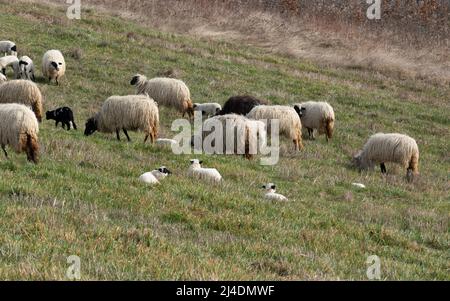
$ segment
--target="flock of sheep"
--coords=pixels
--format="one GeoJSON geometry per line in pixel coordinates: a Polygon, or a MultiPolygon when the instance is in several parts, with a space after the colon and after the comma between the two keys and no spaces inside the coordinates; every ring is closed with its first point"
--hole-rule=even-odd
{"type": "MultiPolygon", "coordinates": [[[[136,95],[109,97],[95,116],[87,120],[84,134],[88,136],[95,132],[116,133],[118,141],[122,131],[129,141],[128,131],[142,131],[145,135],[144,144],[149,138],[151,143],[166,144],[177,143],[170,139],[158,139],[159,123],[160,119],[158,106],[172,107],[191,119],[195,111],[199,111],[207,118],[204,124],[215,121],[225,124],[229,123],[236,127],[247,129],[239,138],[246,146],[249,143],[247,133],[251,129],[264,127],[264,134],[270,131],[273,120],[279,121],[279,133],[293,142],[295,150],[302,150],[304,146],[302,141],[303,129],[310,139],[315,139],[314,133],[325,134],[327,141],[333,137],[335,122],[334,109],[326,102],[310,102],[295,104],[290,106],[272,105],[251,96],[233,96],[222,106],[216,103],[193,104],[190,91],[183,81],[171,78],[158,78],[148,79],[143,75],[138,74],[132,77],[130,84],[136,87],[136,95]]],[[[0,41],[0,129],[0,144],[7,158],[6,146],[10,146],[18,153],[25,152],[29,161],[38,162],[39,146],[38,142],[39,124],[43,116],[43,99],[40,89],[35,83],[35,70],[33,62],[28,56],[17,57],[17,45],[10,41],[0,41]],[[5,73],[8,67],[13,68],[14,80],[8,80],[5,73]]],[[[379,133],[372,136],[353,159],[355,166],[360,169],[373,169],[375,165],[380,164],[382,173],[386,173],[385,163],[390,162],[401,164],[407,171],[408,180],[418,173],[419,150],[415,140],[405,135],[379,133]]],[[[42,73],[45,79],[52,80],[58,85],[66,70],[66,64],[62,53],[57,50],[50,50],[44,54],[42,62],[42,73]]],[[[220,183],[222,177],[216,169],[203,168],[199,159],[192,159],[189,169],[189,175],[201,179],[220,183]]],[[[56,126],[60,123],[69,130],[76,127],[72,110],[66,106],[46,113],[46,119],[56,120],[56,126]]],[[[157,183],[171,173],[165,166],[141,175],[140,180],[149,184],[157,183]]],[[[276,193],[276,187],[272,182],[263,186],[266,192],[266,198],[274,200],[286,200],[285,197],[276,193]]],[[[253,156],[246,150],[245,157],[249,159],[253,156]]]]}

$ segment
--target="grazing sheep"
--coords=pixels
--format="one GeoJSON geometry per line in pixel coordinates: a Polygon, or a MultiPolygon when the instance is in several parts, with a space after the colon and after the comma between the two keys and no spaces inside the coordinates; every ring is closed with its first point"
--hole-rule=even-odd
{"type": "Polygon", "coordinates": [[[223,109],[216,115],[236,114],[243,115],[247,115],[255,106],[262,105],[266,105],[268,102],[261,100],[251,96],[245,95],[243,96],[236,96],[229,98],[225,104],[224,103],[223,109]]]}
{"type": "Polygon", "coordinates": [[[398,163],[407,169],[407,176],[408,180],[412,180],[413,175],[417,175],[419,172],[418,168],[419,162],[419,149],[415,140],[408,136],[396,133],[390,134],[379,133],[370,137],[369,139],[362,149],[353,159],[353,164],[361,170],[370,169],[374,169],[375,164],[380,164],[382,174],[387,172],[385,165],[386,162],[398,163]]]}
{"type": "Polygon", "coordinates": [[[320,134],[326,134],[327,141],[332,138],[334,129],[335,116],[333,108],[326,102],[315,102],[311,101],[306,103],[295,104],[294,107],[297,112],[301,112],[301,118],[302,126],[308,130],[308,134],[310,139],[314,139],[314,130],[317,129],[320,134]]]}
{"type": "Polygon", "coordinates": [[[39,122],[43,121],[42,120],[43,108],[43,100],[41,92],[36,84],[30,81],[24,80],[11,80],[13,81],[8,81],[0,85],[0,103],[21,103],[25,105],[30,106],[35,114],[39,122]]]}
{"type": "Polygon", "coordinates": [[[219,172],[215,169],[211,168],[202,168],[201,165],[204,162],[197,160],[199,159],[191,159],[191,164],[188,170],[188,173],[191,177],[210,182],[218,183],[222,181],[222,177],[219,172]]]}
{"type": "Polygon", "coordinates": [[[72,126],[76,131],[78,129],[74,120],[73,111],[68,107],[62,107],[55,110],[46,112],[46,119],[49,120],[55,120],[55,126],[56,128],[60,122],[61,122],[63,130],[66,125],[67,130],[70,130],[72,126]]]}
{"type": "Polygon", "coordinates": [[[172,174],[170,170],[169,170],[164,166],[150,172],[145,173],[140,176],[139,179],[142,182],[150,185],[159,184],[161,180],[162,180],[168,176],[168,175],[172,174]]]}
{"type": "Polygon", "coordinates": [[[42,72],[44,77],[49,79],[49,83],[50,82],[55,79],[56,84],[59,85],[59,81],[58,80],[64,76],[66,69],[66,65],[65,60],[62,54],[59,50],[48,50],[44,55],[42,61],[42,72]]]}
{"type": "Polygon", "coordinates": [[[26,152],[28,161],[36,163],[38,162],[38,154],[39,150],[38,139],[39,126],[36,118],[32,111],[24,105],[16,104],[0,104],[0,144],[7,158],[8,154],[6,150],[6,146],[11,146],[17,153],[26,152]]]}
{"type": "Polygon", "coordinates": [[[215,115],[219,113],[222,109],[221,105],[217,103],[205,103],[199,104],[201,103],[195,103],[193,107],[195,112],[196,111],[202,112],[202,115],[205,116],[210,117],[215,115]]]}
{"type": "Polygon", "coordinates": [[[2,84],[2,83],[7,81],[7,77],[4,75],[2,74],[4,73],[0,73],[0,84],[2,84]]]}
{"type": "Polygon", "coordinates": [[[0,54],[3,55],[13,55],[17,56],[17,47],[15,43],[11,41],[0,41],[0,54]]]}
{"type": "Polygon", "coordinates": [[[20,69],[19,64],[19,60],[16,56],[10,55],[8,56],[0,57],[0,68],[2,73],[6,76],[6,68],[10,66],[13,69],[14,73],[14,78],[17,79],[19,78],[20,69]]]}
{"type": "Polygon", "coordinates": [[[215,140],[211,150],[207,149],[204,151],[207,153],[232,154],[244,155],[249,161],[258,151],[258,138],[263,139],[264,143],[266,138],[265,124],[262,122],[248,119],[243,116],[235,114],[229,114],[227,115],[216,116],[206,120],[203,125],[203,129],[202,136],[204,140],[207,137],[213,132],[218,131],[217,126],[221,126],[221,132],[223,135],[223,140],[221,141],[222,149],[218,149],[219,147],[215,140]]]}
{"type": "Polygon", "coordinates": [[[34,64],[32,60],[27,56],[22,56],[19,61],[19,78],[29,80],[35,81],[34,64]]]}
{"type": "Polygon", "coordinates": [[[276,105],[274,106],[260,105],[253,108],[247,116],[248,118],[256,120],[267,120],[268,124],[267,132],[270,132],[272,120],[279,120],[279,125],[280,135],[284,135],[293,141],[296,150],[303,149],[302,138],[302,126],[300,118],[298,112],[295,111],[294,108],[287,106],[280,106],[276,105]]]}
{"type": "Polygon", "coordinates": [[[178,142],[177,141],[173,139],[159,138],[156,140],[156,144],[162,146],[170,146],[178,144],[178,142]]]}
{"type": "Polygon", "coordinates": [[[144,143],[150,138],[152,144],[156,139],[158,134],[159,124],[159,113],[157,103],[147,95],[131,95],[127,96],[111,96],[105,101],[100,111],[93,117],[88,120],[86,124],[85,135],[90,136],[96,131],[108,133],[116,132],[117,139],[120,141],[120,130],[123,130],[128,140],[131,141],[128,135],[127,130],[135,131],[140,130],[146,134],[144,143]]]}
{"type": "Polygon", "coordinates": [[[136,86],[137,94],[142,94],[146,93],[156,101],[160,105],[177,108],[176,109],[183,113],[183,118],[187,112],[191,119],[193,116],[193,105],[191,99],[190,90],[184,82],[180,80],[169,78],[155,78],[148,80],[144,75],[137,74],[132,79],[130,83],[131,85],[136,86]]]}
{"type": "Polygon", "coordinates": [[[284,196],[280,194],[276,193],[276,185],[272,183],[268,183],[270,184],[263,185],[262,187],[265,191],[265,198],[269,200],[278,201],[288,201],[288,199],[284,196]]]}

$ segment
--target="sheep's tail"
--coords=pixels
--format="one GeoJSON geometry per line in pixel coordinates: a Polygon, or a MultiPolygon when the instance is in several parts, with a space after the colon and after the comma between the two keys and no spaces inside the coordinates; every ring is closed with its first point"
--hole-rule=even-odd
{"type": "Polygon", "coordinates": [[[328,117],[325,122],[326,122],[326,130],[327,140],[332,138],[333,137],[334,125],[334,119],[330,117],[328,117]]]}
{"type": "Polygon", "coordinates": [[[193,101],[190,99],[186,101],[186,107],[185,112],[188,113],[190,119],[193,118],[194,114],[194,110],[193,101]]]}
{"type": "Polygon", "coordinates": [[[159,128],[158,122],[157,120],[153,120],[152,123],[151,131],[150,135],[152,140],[151,139],[152,144],[155,143],[156,140],[158,136],[158,129],[159,131],[158,126],[159,128]]]}
{"type": "Polygon", "coordinates": [[[27,137],[26,144],[26,149],[27,157],[28,161],[32,162],[36,164],[38,163],[38,158],[39,146],[37,136],[36,134],[26,134],[26,139],[27,137]]]}
{"type": "Polygon", "coordinates": [[[415,152],[411,157],[408,168],[410,170],[414,173],[412,174],[419,174],[419,153],[417,152],[415,152]]]}
{"type": "Polygon", "coordinates": [[[301,129],[296,129],[296,140],[294,140],[294,145],[295,143],[296,150],[303,150],[304,148],[304,146],[302,140],[302,133],[301,129]]]}
{"type": "Polygon", "coordinates": [[[42,122],[43,110],[42,102],[42,98],[41,96],[34,100],[34,101],[32,105],[32,109],[35,114],[36,117],[39,122],[42,122]]]}

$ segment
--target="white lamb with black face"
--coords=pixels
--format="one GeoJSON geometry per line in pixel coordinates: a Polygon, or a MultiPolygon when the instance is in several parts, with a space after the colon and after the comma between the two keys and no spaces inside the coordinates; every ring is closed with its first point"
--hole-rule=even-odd
{"type": "Polygon", "coordinates": [[[19,60],[19,77],[22,79],[35,81],[35,77],[34,66],[33,60],[30,57],[26,56],[22,56],[19,60]]]}
{"type": "Polygon", "coordinates": [[[193,105],[194,111],[196,111],[201,112],[203,116],[209,117],[214,116],[219,113],[222,109],[221,105],[217,103],[196,103],[193,105]]]}
{"type": "Polygon", "coordinates": [[[142,182],[150,185],[159,184],[161,180],[162,180],[168,176],[168,175],[172,174],[170,170],[168,170],[165,166],[161,166],[161,167],[150,172],[145,173],[140,176],[139,179],[142,182]]]}
{"type": "Polygon", "coordinates": [[[268,183],[270,184],[266,184],[262,187],[265,191],[265,198],[269,200],[278,201],[288,201],[288,199],[284,196],[280,194],[276,193],[276,185],[272,183],[268,183]]]}

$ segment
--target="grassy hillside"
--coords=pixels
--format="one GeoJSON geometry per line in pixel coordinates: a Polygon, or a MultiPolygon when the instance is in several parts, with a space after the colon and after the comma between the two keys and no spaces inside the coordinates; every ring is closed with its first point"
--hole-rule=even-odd
{"type": "MultiPolygon", "coordinates": [[[[450,88],[427,85],[419,81],[400,81],[358,69],[322,69],[311,63],[236,44],[199,39],[156,31],[116,17],[86,10],[81,21],[68,21],[64,9],[37,5],[9,5],[0,1],[0,39],[16,40],[20,52],[33,58],[39,67],[44,51],[58,47],[65,54],[68,66],[67,75],[61,86],[50,85],[38,76],[47,109],[68,105],[74,109],[80,130],[68,132],[54,126],[53,122],[44,121],[41,126],[41,163],[37,166],[27,163],[24,155],[12,155],[10,160],[0,159],[0,279],[65,279],[68,255],[78,255],[81,259],[81,279],[255,279],[366,279],[366,258],[372,254],[381,257],[382,279],[448,279],[449,246],[450,88]],[[307,100],[326,100],[334,106],[337,115],[336,136],[328,145],[322,136],[316,141],[305,141],[305,151],[294,155],[289,141],[283,141],[282,158],[277,166],[265,167],[237,156],[200,156],[206,165],[220,170],[225,179],[224,185],[216,187],[190,180],[185,175],[191,156],[175,156],[169,150],[143,144],[143,134],[131,133],[132,143],[116,142],[114,135],[96,134],[90,137],[83,137],[84,123],[109,95],[134,93],[129,81],[136,72],[151,76],[174,67],[189,86],[196,102],[217,101],[222,103],[230,96],[246,92],[278,104],[285,104],[307,100]],[[412,185],[405,182],[405,172],[396,166],[388,165],[389,174],[384,177],[378,172],[360,174],[349,166],[350,157],[370,135],[379,131],[406,133],[417,139],[421,152],[421,176],[412,185]],[[164,164],[174,171],[174,175],[158,187],[145,187],[136,180],[139,174],[164,164]],[[277,183],[280,191],[292,200],[285,204],[263,201],[259,186],[268,181],[277,183]],[[350,185],[353,181],[367,184],[367,190],[356,190],[350,185]]],[[[181,115],[172,110],[161,108],[161,137],[171,137],[170,124],[181,115]]]]}

